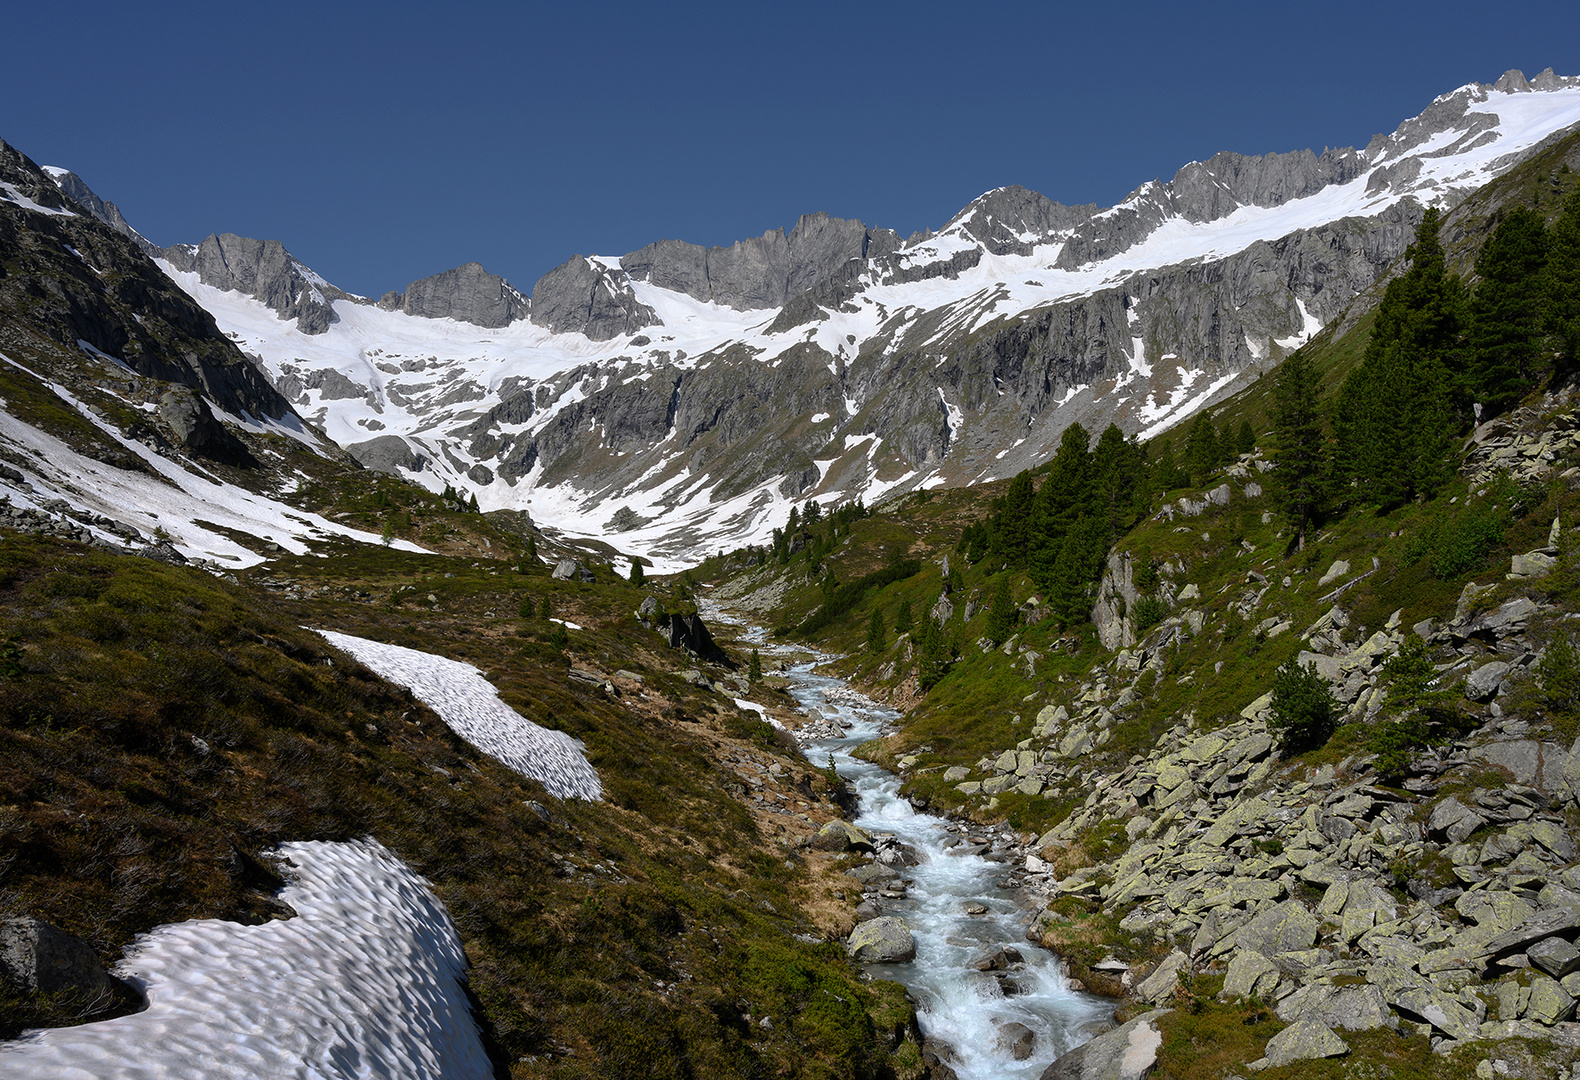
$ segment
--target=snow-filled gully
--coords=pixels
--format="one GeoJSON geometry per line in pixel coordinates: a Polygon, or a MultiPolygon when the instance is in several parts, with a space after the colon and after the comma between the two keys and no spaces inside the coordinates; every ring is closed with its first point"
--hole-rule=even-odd
{"type": "MultiPolygon", "coordinates": [[[[961,1080],[1034,1080],[1056,1058],[1088,1040],[1112,1015],[1112,1003],[1069,988],[1054,954],[1025,941],[1030,917],[996,881],[1006,873],[1006,865],[985,860],[956,823],[915,809],[899,793],[900,779],[892,773],[852,756],[857,746],[878,736],[898,714],[858,694],[842,680],[813,670],[821,657],[788,668],[789,691],[802,707],[839,720],[847,732],[841,738],[809,740],[801,747],[808,760],[823,767],[831,756],[838,774],[853,786],[861,801],[853,823],[872,834],[891,834],[914,850],[920,862],[901,871],[907,885],[905,899],[884,901],[884,914],[902,916],[917,942],[917,956],[911,963],[868,966],[874,976],[901,982],[915,1000],[924,1034],[951,1047],[956,1059],[950,1062],[961,1080]],[[1014,946],[1025,962],[1008,979],[1017,992],[1007,997],[998,979],[975,969],[972,962],[1002,946],[1014,946]],[[1017,1023],[1032,1031],[1036,1043],[1029,1057],[1016,1061],[1005,1028],[1017,1023]],[[989,909],[985,915],[969,916],[965,906],[974,902],[989,909]]],[[[708,618],[737,625],[765,656],[791,654],[768,643],[762,629],[745,626],[710,604],[708,618]]]]}

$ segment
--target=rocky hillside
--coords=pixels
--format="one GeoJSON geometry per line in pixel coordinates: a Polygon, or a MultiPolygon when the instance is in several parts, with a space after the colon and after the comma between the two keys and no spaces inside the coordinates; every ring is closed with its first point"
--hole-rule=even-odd
{"type": "Polygon", "coordinates": [[[1547,71],[1530,81],[1513,71],[1495,83],[1464,86],[1363,148],[1261,155],[1218,154],[1140,187],[1115,207],[1065,206],[1019,186],[986,192],[936,232],[909,236],[820,213],[748,241],[709,250],[669,239],[620,256],[577,256],[544,276],[527,297],[474,263],[415,283],[374,303],[336,291],[274,244],[223,235],[161,252],[166,267],[264,366],[304,415],[373,465],[476,494],[485,508],[530,508],[541,518],[584,533],[621,528],[623,541],[678,569],[698,545],[762,540],[790,501],[844,499],[1009,475],[1046,457],[1073,421],[1098,431],[1114,420],[1128,433],[1158,431],[1231,394],[1370,290],[1406,246],[1425,204],[1449,207],[1580,122],[1580,87],[1547,71]]]}

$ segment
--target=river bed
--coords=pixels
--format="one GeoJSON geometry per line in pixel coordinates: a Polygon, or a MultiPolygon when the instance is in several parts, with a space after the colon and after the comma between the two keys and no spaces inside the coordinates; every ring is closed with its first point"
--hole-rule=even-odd
{"type": "Polygon", "coordinates": [[[1055,954],[1027,942],[1024,935],[1033,914],[1017,905],[1012,894],[997,883],[1012,867],[976,841],[986,838],[985,831],[917,810],[899,794],[900,777],[852,755],[857,746],[879,736],[901,714],[867,699],[841,679],[814,670],[830,658],[768,643],[764,633],[715,608],[708,618],[733,625],[766,659],[785,658],[789,692],[803,709],[813,710],[845,727],[844,736],[803,740],[802,751],[809,761],[823,768],[832,756],[835,769],[861,799],[853,823],[872,835],[891,834],[914,852],[915,866],[897,867],[907,885],[904,898],[882,898],[883,914],[903,917],[916,940],[917,956],[911,963],[868,965],[871,974],[905,985],[916,1003],[924,1035],[953,1049],[952,1066],[961,1080],[1035,1080],[1054,1059],[1086,1041],[1112,1017],[1113,1002],[1068,987],[1055,954]],[[1022,962],[1001,973],[978,972],[973,963],[1007,945],[1018,951],[1022,962]],[[967,907],[974,904],[988,908],[985,914],[969,915],[967,907]],[[1030,1045],[1030,1056],[1016,1059],[1016,1035],[1021,1053],[1030,1045]]]}

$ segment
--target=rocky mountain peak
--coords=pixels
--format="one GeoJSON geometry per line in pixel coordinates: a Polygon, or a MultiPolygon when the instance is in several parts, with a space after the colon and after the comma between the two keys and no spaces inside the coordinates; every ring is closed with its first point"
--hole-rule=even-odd
{"type": "Polygon", "coordinates": [[[416,317],[431,318],[451,318],[487,328],[499,328],[528,316],[531,302],[501,277],[488,272],[479,262],[473,262],[411,283],[404,292],[387,292],[377,305],[384,310],[399,310],[416,317]]]}
{"type": "Polygon", "coordinates": [[[295,319],[302,333],[321,334],[337,319],[331,301],[354,298],[335,287],[294,258],[279,241],[248,238],[226,233],[212,234],[199,245],[178,245],[161,250],[160,257],[176,270],[196,274],[200,282],[211,287],[251,295],[286,319],[295,319]]]}

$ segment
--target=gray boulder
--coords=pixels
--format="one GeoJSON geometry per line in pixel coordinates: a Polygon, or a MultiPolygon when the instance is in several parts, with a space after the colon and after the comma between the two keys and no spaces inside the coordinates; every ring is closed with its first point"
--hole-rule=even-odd
{"type": "Polygon", "coordinates": [[[1464,687],[1464,695],[1467,699],[1478,702],[1485,702],[1496,696],[1504,680],[1511,670],[1511,665],[1502,661],[1492,661],[1476,669],[1466,679],[1464,687]]]}
{"type": "Polygon", "coordinates": [[[46,922],[29,916],[0,920],[0,979],[23,992],[48,994],[65,993],[108,1004],[121,985],[108,974],[95,953],[86,943],[46,922]]]}
{"type": "Polygon", "coordinates": [[[552,580],[575,580],[579,582],[592,582],[596,580],[595,575],[579,560],[572,558],[565,558],[558,562],[551,574],[552,580]]]}
{"type": "Polygon", "coordinates": [[[1276,1013],[1285,1022],[1314,1021],[1331,1028],[1343,1028],[1347,1030],[1364,1030],[1393,1025],[1395,1021],[1382,990],[1372,985],[1334,985],[1326,983],[1312,983],[1301,988],[1278,1003],[1276,1013]]]}
{"type": "Polygon", "coordinates": [[[862,923],[852,932],[847,941],[847,951],[851,958],[860,963],[899,963],[912,961],[917,953],[915,940],[904,920],[898,917],[885,916],[862,923]]]}
{"type": "Polygon", "coordinates": [[[843,820],[836,819],[824,825],[815,835],[812,841],[813,846],[819,850],[839,852],[844,851],[857,851],[870,852],[874,849],[872,839],[866,832],[843,820]]]}
{"type": "Polygon", "coordinates": [[[1267,1044],[1264,1057],[1249,1066],[1255,1070],[1282,1066],[1298,1061],[1336,1057],[1348,1053],[1349,1046],[1329,1028],[1317,1021],[1301,1020],[1275,1035],[1267,1044]]]}
{"type": "Polygon", "coordinates": [[[195,453],[217,461],[240,465],[252,463],[252,458],[245,446],[228,431],[213,414],[203,396],[189,387],[177,385],[166,391],[161,397],[159,405],[159,418],[169,426],[177,442],[195,453]]]}
{"type": "Polygon", "coordinates": [[[1031,1029],[1020,1023],[1010,1022],[999,1027],[995,1043],[995,1051],[1016,1061],[1025,1061],[1033,1056],[1036,1046],[1036,1035],[1031,1029]]]}
{"type": "Polygon", "coordinates": [[[1038,1080],[1141,1080],[1153,1071],[1162,1042],[1162,1034],[1154,1022],[1172,1010],[1163,1009],[1150,1012],[1093,1039],[1057,1059],[1044,1070],[1038,1080]]]}
{"type": "Polygon", "coordinates": [[[1238,948],[1255,950],[1270,958],[1279,954],[1307,949],[1315,942],[1320,928],[1319,920],[1299,901],[1291,899],[1260,912],[1234,934],[1234,943],[1238,948]]]}

